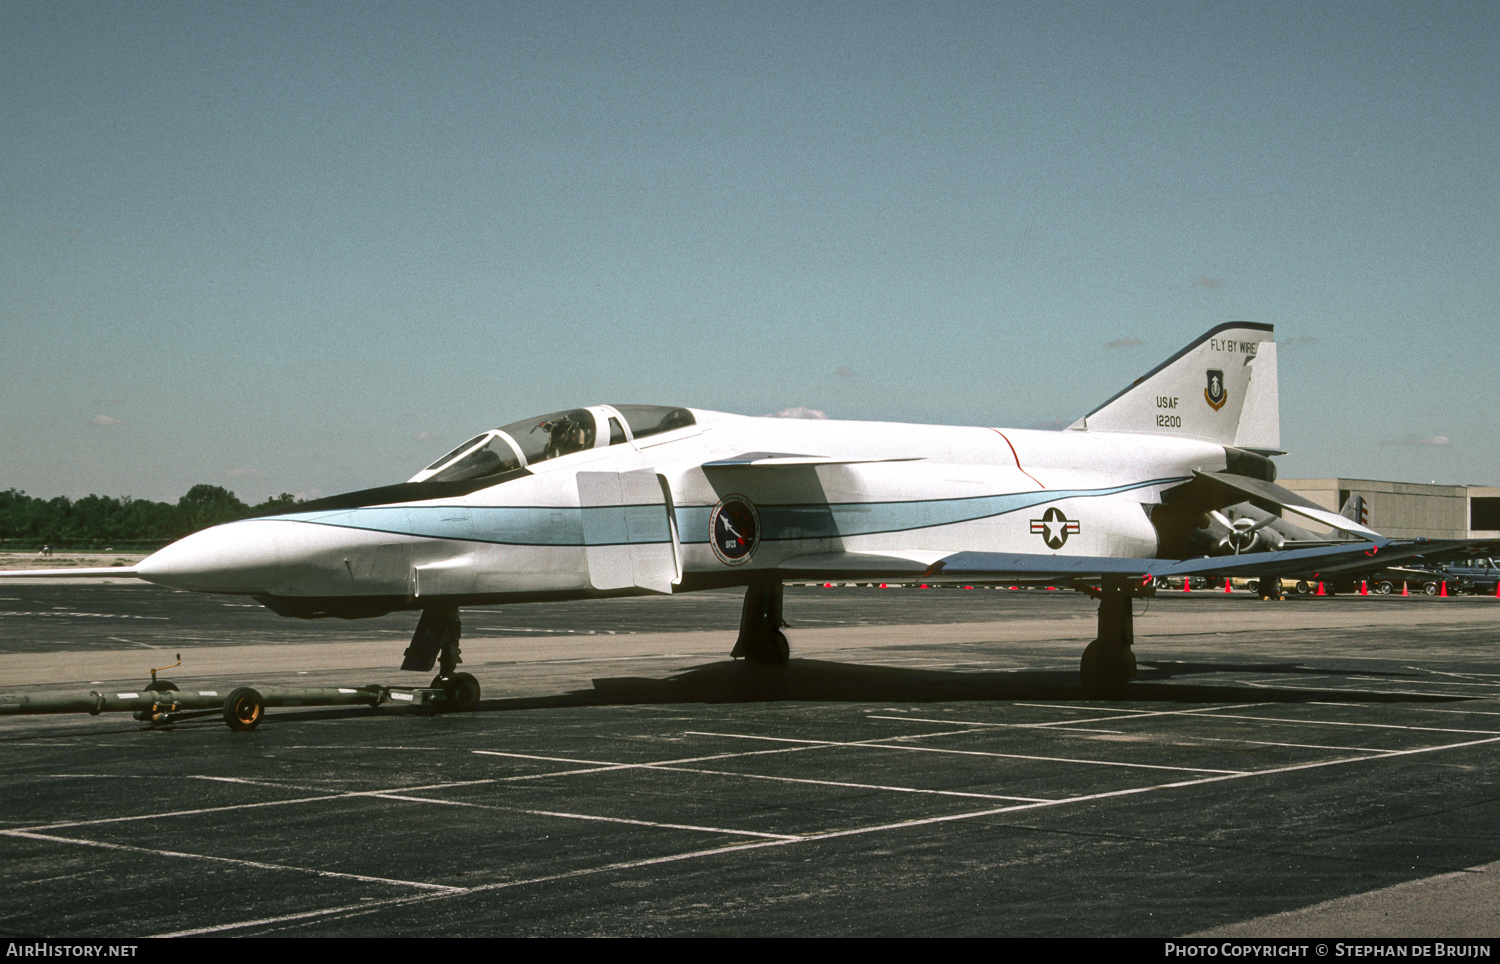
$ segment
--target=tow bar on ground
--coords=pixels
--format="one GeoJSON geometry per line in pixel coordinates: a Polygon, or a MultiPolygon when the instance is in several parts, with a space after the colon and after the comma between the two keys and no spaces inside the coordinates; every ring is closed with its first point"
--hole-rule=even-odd
{"type": "Polygon", "coordinates": [[[184,691],[169,680],[156,678],[158,670],[172,667],[152,668],[152,682],[138,689],[100,687],[92,690],[26,695],[0,695],[0,715],[86,712],[94,716],[104,712],[132,711],[135,719],[158,726],[220,712],[227,726],[236,731],[254,730],[261,722],[267,708],[360,705],[374,707],[389,703],[451,711],[471,710],[480,700],[480,686],[473,676],[464,672],[435,679],[430,687],[391,687],[375,684],[356,687],[195,687],[184,691]]]}

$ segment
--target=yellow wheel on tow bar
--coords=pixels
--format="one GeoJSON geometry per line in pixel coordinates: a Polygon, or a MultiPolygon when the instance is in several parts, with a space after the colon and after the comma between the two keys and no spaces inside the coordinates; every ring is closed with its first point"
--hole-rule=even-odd
{"type": "Polygon", "coordinates": [[[264,699],[258,691],[249,687],[240,687],[231,692],[225,701],[223,709],[223,719],[232,731],[243,732],[253,730],[259,725],[264,715],[265,705],[264,699]]]}

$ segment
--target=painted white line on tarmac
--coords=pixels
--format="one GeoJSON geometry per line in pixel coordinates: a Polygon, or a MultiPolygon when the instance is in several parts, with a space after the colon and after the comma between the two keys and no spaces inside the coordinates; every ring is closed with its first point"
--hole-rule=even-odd
{"type": "MultiPolygon", "coordinates": [[[[624,871],[692,859],[800,843],[804,838],[749,842],[652,858],[621,862],[521,880],[496,882],[467,889],[459,893],[436,895],[445,898],[552,882],[617,871],[624,871]]],[[[281,916],[153,935],[157,937],[175,937],[198,936],[260,926],[265,926],[344,914],[358,915],[378,908],[432,901],[435,895],[422,895],[381,901],[369,901],[281,916]]]]}
{"type": "Polygon", "coordinates": [[[1464,715],[1477,715],[1500,716],[1500,712],[1491,711],[1456,709],[1440,709],[1421,706],[1408,707],[1408,708],[1425,712],[1464,715]]]}
{"type": "Polygon", "coordinates": [[[522,880],[501,882],[448,892],[325,908],[271,918],[264,918],[154,935],[158,937],[193,936],[348,914],[359,915],[378,908],[465,896],[473,894],[707,857],[916,827],[1153,792],[1346,764],[1495,743],[1500,737],[1391,752],[1376,756],[1351,757],[1288,766],[1274,769],[1213,776],[1035,803],[1023,803],[1005,807],[842,830],[784,840],[769,840],[616,863],[522,880]]]}
{"type": "Polygon", "coordinates": [[[1199,739],[1216,742],[1223,742],[1293,748],[1321,749],[1354,752],[1385,753],[1396,752],[1391,748],[1342,746],[1338,745],[1319,745],[1250,740],[1235,738],[1201,737],[1199,739]]]}
{"type": "MultiPolygon", "coordinates": [[[[987,799],[1019,801],[1044,801],[1054,798],[1044,798],[963,792],[885,785],[879,785],[763,775],[733,771],[720,771],[689,766],[685,764],[830,748],[848,744],[808,743],[790,747],[741,753],[728,753],[649,763],[627,764],[604,764],[600,762],[588,769],[497,778],[503,781],[526,780],[544,777],[594,773],[626,769],[646,769],[738,777],[771,781],[834,787],[987,799]]],[[[523,754],[476,750],[476,754],[519,757],[529,759],[552,759],[561,762],[584,762],[554,758],[541,758],[523,754]]]]}
{"type": "MultiPolygon", "coordinates": [[[[912,752],[926,752],[943,754],[1026,760],[1042,762],[1054,762],[1184,772],[1239,775],[1247,771],[1195,767],[1179,767],[1126,762],[1093,760],[1022,754],[1013,754],[990,751],[966,750],[898,744],[886,742],[864,741],[853,743],[829,741],[813,741],[742,734],[714,733],[697,734],[720,737],[805,743],[816,743],[827,746],[906,750],[912,752]]],[[[953,733],[929,734],[936,736],[957,735],[953,733]]]]}
{"type": "Polygon", "coordinates": [[[1185,715],[1203,716],[1218,719],[1227,719],[1306,726],[1336,726],[1461,734],[1500,736],[1500,731],[1371,723],[1321,720],[1302,720],[1283,718],[1222,714],[1214,710],[1185,711],[1185,715]]]}
{"type": "Polygon", "coordinates": [[[377,796],[382,793],[398,791],[408,792],[485,784],[497,782],[493,780],[475,780],[435,784],[425,786],[393,788],[385,790],[353,791],[332,793],[270,801],[265,801],[135,815],[33,825],[19,829],[29,831],[54,830],[157,819],[162,818],[192,816],[364,797],[377,796]]]}
{"type": "Polygon", "coordinates": [[[1006,795],[886,785],[877,785],[758,774],[661,765],[654,768],[668,771],[705,774],[768,781],[856,789],[863,789],[904,793],[1026,802],[1049,802],[1057,798],[1025,797],[1006,795]]]}
{"type": "Polygon", "coordinates": [[[24,829],[33,831],[62,829],[149,820],[171,817],[191,816],[297,804],[338,799],[345,794],[322,794],[315,796],[302,797],[276,801],[266,801],[164,812],[158,812],[137,815],[51,823],[32,826],[24,829]]]}
{"type": "Polygon", "coordinates": [[[322,877],[343,879],[445,892],[458,892],[464,889],[439,884],[346,873],[203,854],[171,851],[130,845],[13,830],[0,831],[0,835],[47,842],[69,844],[111,850],[148,854],[155,856],[193,859],[228,864],[240,867],[271,871],[287,871],[322,877]]]}
{"type": "Polygon", "coordinates": [[[799,835],[768,833],[736,829],[647,821],[634,819],[584,814],[538,810],[522,810],[523,813],[540,816],[669,829],[703,832],[768,839],[789,841],[802,839],[799,835]]]}

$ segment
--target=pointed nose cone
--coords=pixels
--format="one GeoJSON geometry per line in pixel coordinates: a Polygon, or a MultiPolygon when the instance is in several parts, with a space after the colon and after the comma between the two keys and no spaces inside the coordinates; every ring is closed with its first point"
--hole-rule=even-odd
{"type": "Polygon", "coordinates": [[[282,566],[276,537],[278,527],[285,524],[271,521],[250,520],[220,525],[192,534],[156,552],[138,564],[136,570],[140,578],[171,588],[195,591],[250,594],[268,592],[277,581],[282,566]]]}

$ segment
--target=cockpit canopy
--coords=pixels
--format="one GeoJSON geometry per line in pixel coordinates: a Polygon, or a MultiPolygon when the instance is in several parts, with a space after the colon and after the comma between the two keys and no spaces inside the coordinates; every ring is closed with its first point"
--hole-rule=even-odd
{"type": "Polygon", "coordinates": [[[415,475],[410,482],[458,482],[495,476],[583,450],[629,442],[697,424],[688,408],[641,405],[592,406],[556,412],[521,420],[478,435],[449,452],[415,475]]]}

